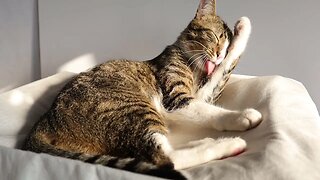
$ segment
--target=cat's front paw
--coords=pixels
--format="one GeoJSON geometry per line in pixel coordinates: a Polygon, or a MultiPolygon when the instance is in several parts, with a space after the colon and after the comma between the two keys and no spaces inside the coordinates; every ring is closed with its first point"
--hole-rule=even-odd
{"type": "Polygon", "coordinates": [[[214,147],[203,152],[205,153],[211,150],[211,151],[214,150],[215,156],[213,159],[213,160],[222,159],[229,157],[235,156],[245,151],[247,145],[245,141],[245,140],[242,139],[238,137],[235,137],[231,138],[222,138],[215,140],[215,142],[214,147]]]}
{"type": "Polygon", "coordinates": [[[259,125],[262,120],[262,115],[259,111],[249,108],[251,109],[246,109],[243,111],[242,112],[236,121],[236,122],[238,125],[238,130],[243,131],[251,129],[259,125]]]}
{"type": "Polygon", "coordinates": [[[254,109],[248,108],[250,109],[246,109],[241,112],[233,112],[226,115],[220,120],[218,122],[220,123],[215,123],[215,124],[214,128],[221,131],[245,131],[253,128],[257,126],[262,120],[262,116],[260,112],[254,109]]]}
{"type": "Polygon", "coordinates": [[[237,22],[235,25],[234,31],[235,35],[244,34],[248,36],[251,32],[251,23],[248,17],[241,17],[237,22]]]}
{"type": "Polygon", "coordinates": [[[201,140],[190,142],[189,145],[193,144],[192,148],[196,149],[200,152],[201,152],[204,157],[207,158],[207,161],[214,160],[223,159],[228,157],[235,156],[245,151],[246,147],[247,146],[246,141],[238,137],[234,137],[230,138],[221,138],[217,139],[207,138],[201,140]]]}

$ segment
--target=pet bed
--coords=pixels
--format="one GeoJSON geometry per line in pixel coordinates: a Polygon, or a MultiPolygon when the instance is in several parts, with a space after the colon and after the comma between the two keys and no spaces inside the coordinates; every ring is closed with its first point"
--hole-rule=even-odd
{"type": "MultiPolygon", "coordinates": [[[[218,104],[223,107],[240,110],[250,107],[255,108],[263,114],[263,121],[257,128],[244,132],[218,132],[210,130],[201,130],[186,126],[183,132],[174,131],[170,139],[176,145],[192,140],[208,137],[218,137],[239,136],[246,140],[248,145],[246,152],[234,157],[211,162],[182,171],[193,179],[217,179],[221,180],[238,179],[246,180],[267,179],[299,180],[303,179],[314,180],[320,179],[320,118],[316,107],[305,88],[302,84],[294,80],[278,76],[258,77],[232,75],[230,80],[218,104]]],[[[157,178],[102,166],[84,163],[79,161],[18,150],[32,126],[49,107],[57,93],[68,80],[73,77],[74,73],[63,72],[7,92],[0,95],[0,180],[45,180],[61,179],[78,180],[119,179],[126,180],[133,179],[146,180],[157,178]]]]}

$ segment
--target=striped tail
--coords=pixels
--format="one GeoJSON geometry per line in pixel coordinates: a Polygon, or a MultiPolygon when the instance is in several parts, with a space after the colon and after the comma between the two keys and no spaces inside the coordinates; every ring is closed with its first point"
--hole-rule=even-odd
{"type": "Polygon", "coordinates": [[[109,167],[120,169],[128,171],[133,172],[159,177],[169,179],[186,180],[184,179],[188,179],[178,171],[174,170],[172,166],[157,166],[151,163],[147,162],[134,158],[125,158],[115,157],[107,155],[92,155],[81,153],[76,153],[58,149],[51,145],[43,143],[38,141],[31,137],[32,140],[28,139],[26,143],[22,149],[24,150],[28,150],[39,153],[46,153],[51,155],[63,157],[72,159],[76,160],[80,160],[87,163],[103,165],[109,167]]]}
{"type": "Polygon", "coordinates": [[[106,166],[124,170],[143,174],[155,176],[170,179],[175,179],[179,180],[186,179],[181,173],[173,169],[174,168],[163,166],[165,167],[160,167],[150,163],[142,161],[138,159],[132,158],[123,158],[115,157],[107,155],[90,155],[78,153],[66,153],[68,154],[64,154],[64,157],[74,159],[81,160],[81,161],[93,164],[98,164],[106,166]]]}

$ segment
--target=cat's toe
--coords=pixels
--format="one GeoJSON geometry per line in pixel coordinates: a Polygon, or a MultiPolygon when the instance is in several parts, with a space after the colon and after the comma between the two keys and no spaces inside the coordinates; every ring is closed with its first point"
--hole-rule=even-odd
{"type": "Polygon", "coordinates": [[[237,22],[235,26],[235,33],[238,34],[250,34],[251,30],[251,23],[248,17],[241,17],[237,22]]]}
{"type": "Polygon", "coordinates": [[[260,124],[260,123],[262,120],[262,114],[258,111],[254,109],[245,109],[242,113],[240,117],[239,116],[240,120],[241,121],[243,122],[245,126],[243,130],[246,130],[251,129],[255,127],[260,124]]]}
{"type": "Polygon", "coordinates": [[[245,150],[247,146],[246,141],[238,137],[233,137],[235,138],[222,138],[217,140],[220,141],[221,141],[221,146],[225,146],[222,148],[225,149],[221,152],[224,152],[220,155],[219,159],[223,159],[228,157],[235,156],[245,151],[245,150]]]}

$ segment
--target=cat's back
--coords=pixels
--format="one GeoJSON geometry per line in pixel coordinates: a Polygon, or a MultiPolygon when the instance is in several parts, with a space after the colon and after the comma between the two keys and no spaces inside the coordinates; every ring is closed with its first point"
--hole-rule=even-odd
{"type": "MultiPolygon", "coordinates": [[[[157,82],[152,69],[148,63],[123,60],[115,60],[99,65],[86,72],[81,73],[72,79],[61,91],[56,98],[48,112],[43,115],[38,123],[34,128],[30,136],[46,143],[51,144],[61,149],[95,154],[110,153],[105,151],[116,149],[117,144],[107,144],[110,142],[116,142],[113,138],[121,136],[112,131],[117,128],[117,133],[121,132],[126,133],[128,128],[133,130],[137,124],[128,124],[129,120],[124,117],[131,117],[130,114],[134,111],[136,107],[152,108],[152,96],[157,94],[157,82]]],[[[36,150],[30,146],[26,148],[36,151],[43,151],[38,149],[36,150]]]]}
{"type": "Polygon", "coordinates": [[[67,109],[73,109],[74,113],[83,112],[84,115],[92,115],[92,113],[102,111],[107,108],[111,108],[114,106],[122,104],[129,103],[134,100],[148,101],[151,96],[157,93],[157,81],[151,68],[146,62],[140,62],[124,60],[114,60],[101,64],[86,72],[81,73],[68,83],[59,94],[54,104],[54,108],[58,108],[63,109],[60,111],[67,111],[67,109]],[[93,112],[87,112],[91,110],[93,112]]]}
{"type": "Polygon", "coordinates": [[[136,88],[132,89],[132,87],[138,86],[141,88],[147,88],[150,84],[155,83],[155,79],[153,70],[148,63],[144,62],[124,60],[114,60],[99,65],[86,72],[81,73],[73,80],[72,85],[83,84],[87,83],[87,85],[102,91],[109,90],[114,87],[121,88],[131,88],[131,90],[137,90],[136,88]]]}
{"type": "Polygon", "coordinates": [[[103,100],[99,98],[116,98],[122,94],[127,94],[135,92],[139,93],[141,95],[146,95],[144,91],[148,91],[148,94],[153,92],[151,91],[156,91],[157,84],[154,73],[152,69],[148,64],[144,62],[140,62],[124,60],[114,60],[99,65],[86,72],[81,73],[68,83],[62,90],[58,96],[57,100],[59,101],[59,98],[63,98],[64,94],[65,95],[71,96],[67,98],[78,100],[103,100]]]}

